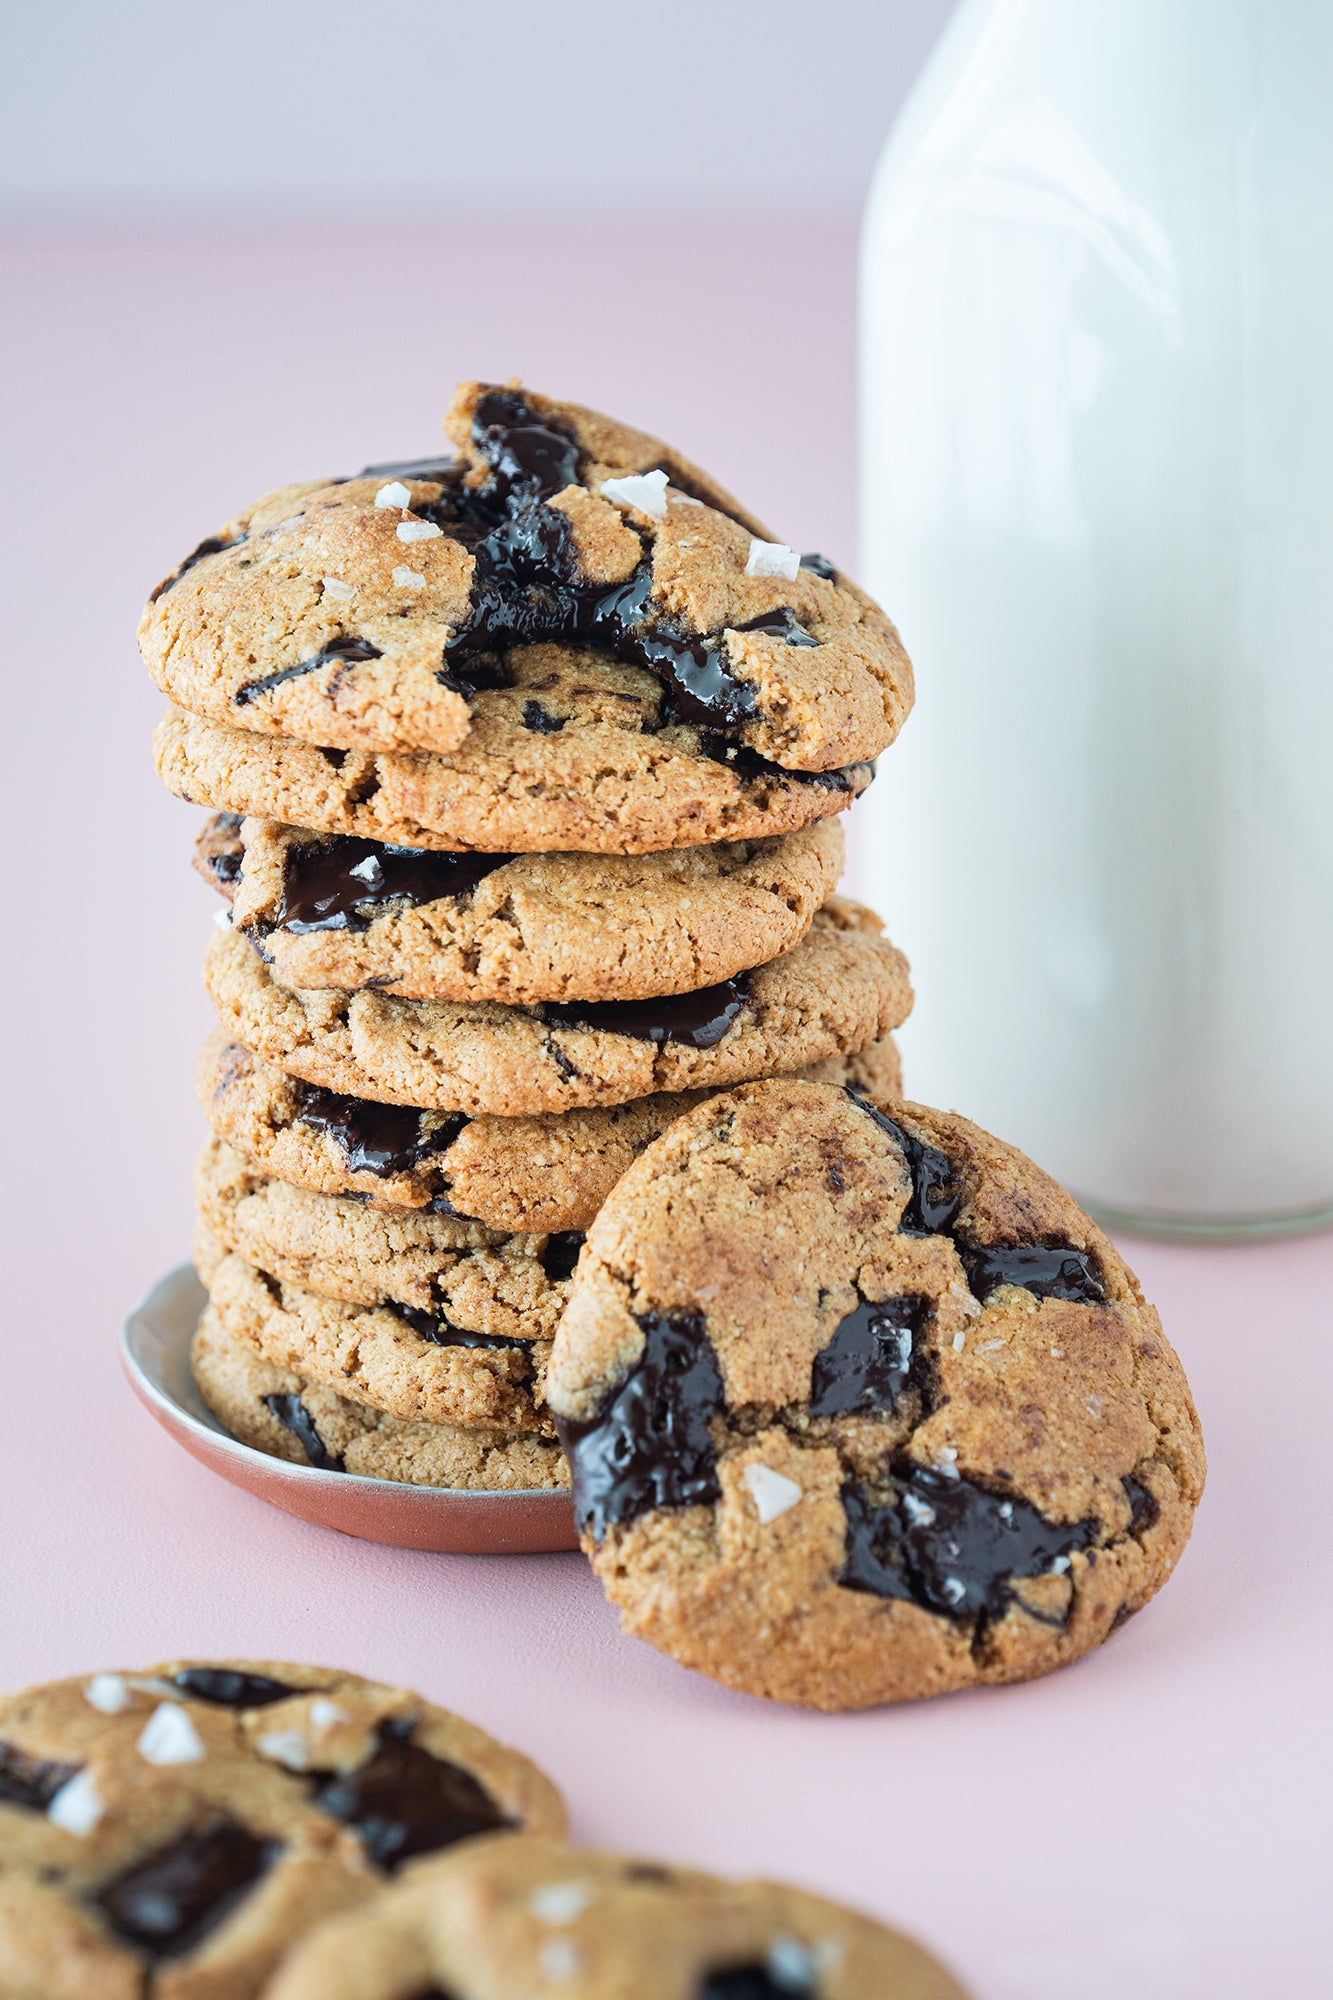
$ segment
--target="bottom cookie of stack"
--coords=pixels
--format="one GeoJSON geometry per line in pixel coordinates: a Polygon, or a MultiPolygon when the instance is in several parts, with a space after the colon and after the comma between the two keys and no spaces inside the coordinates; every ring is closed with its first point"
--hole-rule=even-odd
{"type": "Polygon", "coordinates": [[[289,1462],[407,1484],[484,1491],[554,1490],[569,1488],[568,1466],[558,1443],[536,1434],[477,1425],[468,1426],[399,1418],[338,1393],[332,1386],[266,1360],[250,1346],[226,1335],[212,1305],[204,1311],[191,1348],[191,1370],[203,1401],[229,1432],[244,1444],[289,1462]]]}

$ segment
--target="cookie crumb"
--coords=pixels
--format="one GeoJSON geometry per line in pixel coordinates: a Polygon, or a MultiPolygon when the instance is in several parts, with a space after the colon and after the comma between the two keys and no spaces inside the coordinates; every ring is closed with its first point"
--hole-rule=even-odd
{"type": "Polygon", "coordinates": [[[774,577],[786,580],[795,580],[800,566],[799,554],[784,544],[764,541],[758,538],[752,538],[745,570],[746,575],[753,577],[774,577]]]}
{"type": "Polygon", "coordinates": [[[425,587],[426,576],[405,566],[396,566],[392,572],[392,582],[399,589],[413,589],[425,587]]]}
{"type": "Polygon", "coordinates": [[[761,1524],[766,1525],[791,1509],[803,1496],[803,1490],[796,1482],[762,1463],[752,1463],[745,1468],[743,1479],[752,1497],[761,1524]]]}
{"type": "Polygon", "coordinates": [[[374,503],[377,508],[394,508],[405,509],[411,506],[411,491],[402,481],[390,481],[377,490],[374,503]]]}
{"type": "Polygon", "coordinates": [[[413,543],[442,537],[443,531],[437,524],[427,521],[410,520],[402,521],[397,525],[396,532],[397,538],[406,543],[413,543]]]}
{"type": "Polygon", "coordinates": [[[85,1768],[74,1775],[55,1793],[47,1808],[46,1816],[50,1822],[64,1831],[85,1838],[96,1827],[103,1815],[104,1805],[97,1792],[92,1773],[85,1768]]]}
{"type": "Polygon", "coordinates": [[[655,469],[645,474],[624,476],[601,481],[600,492],[616,504],[633,508],[655,520],[665,520],[667,513],[666,493],[668,482],[666,471],[655,469]]]}
{"type": "Polygon", "coordinates": [[[178,1707],[163,1703],[153,1712],[138,1739],[136,1746],[139,1755],[150,1764],[162,1766],[202,1761],[205,1755],[204,1747],[190,1718],[178,1707]]]}

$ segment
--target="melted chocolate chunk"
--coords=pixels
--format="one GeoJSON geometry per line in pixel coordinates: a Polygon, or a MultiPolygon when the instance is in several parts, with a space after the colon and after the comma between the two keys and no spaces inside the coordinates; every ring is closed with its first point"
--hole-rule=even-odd
{"type": "Polygon", "coordinates": [[[789,645],[801,647],[815,647],[822,643],[801,625],[791,607],[778,607],[730,629],[742,632],[755,632],[780,638],[789,645]]]}
{"type": "Polygon", "coordinates": [[[1002,1617],[1011,1599],[1011,1581],[1041,1575],[1075,1551],[1087,1548],[1098,1532],[1094,1519],[1070,1524],[1051,1522],[1022,1497],[996,1494],[971,1481],[900,1459],[892,1467],[896,1504],[878,1507],[854,1481],[843,1484],[842,1497],[846,1523],[846,1564],[840,1581],[845,1587],[918,1604],[933,1613],[959,1620],[1002,1617]]]}
{"type": "Polygon", "coordinates": [[[699,1986],[697,2000],[816,2000],[817,1988],[810,1980],[786,1977],[779,1981],[765,1965],[753,1964],[713,1972],[706,1975],[699,1986]]]}
{"type": "Polygon", "coordinates": [[[361,663],[381,658],[382,650],[363,637],[342,636],[334,639],[318,653],[306,661],[244,684],[236,690],[232,697],[234,705],[248,705],[260,696],[285,683],[306,675],[334,662],[361,663]]]}
{"type": "Polygon", "coordinates": [[[313,1468],[341,1472],[346,1471],[343,1459],[329,1451],[321,1438],[313,1420],[299,1393],[275,1393],[264,1395],[262,1400],[274,1418],[296,1436],[313,1468]]]}
{"type": "Polygon", "coordinates": [[[547,1239],[540,1256],[541,1265],[547,1277],[553,1282],[560,1282],[572,1276],[585,1238],[585,1231],[553,1232],[547,1239]]]}
{"type": "Polygon", "coordinates": [[[1121,1481],[1130,1506],[1130,1532],[1134,1534],[1139,1528],[1152,1526],[1158,1518],[1160,1510],[1156,1499],[1138,1479],[1132,1476],[1124,1476],[1121,1481]]]}
{"type": "Polygon", "coordinates": [[[518,500],[545,499],[578,482],[579,454],[577,443],[566,433],[541,417],[519,392],[498,389],[482,396],[475,407],[472,425],[473,440],[492,473],[490,496],[504,506],[511,506],[518,500]]]}
{"type": "Polygon", "coordinates": [[[554,734],[564,729],[568,718],[556,716],[535,700],[530,700],[525,703],[523,714],[523,726],[530,731],[545,734],[554,734]]]}
{"type": "Polygon", "coordinates": [[[901,1233],[909,1235],[948,1234],[961,1206],[962,1194],[956,1185],[952,1163],[943,1151],[917,1138],[855,1089],[847,1090],[853,1102],[889,1136],[904,1156],[912,1181],[912,1193],[899,1225],[901,1233]]]}
{"type": "Polygon", "coordinates": [[[829,558],[817,552],[807,552],[800,555],[800,567],[828,581],[836,581],[837,573],[836,567],[829,558]]]}
{"type": "Polygon", "coordinates": [[[180,1670],[172,1676],[173,1683],[187,1695],[211,1704],[236,1709],[260,1708],[307,1691],[264,1675],[236,1670],[207,1667],[191,1667],[180,1670]]]}
{"type": "Polygon", "coordinates": [[[441,1850],[474,1835],[516,1826],[470,1773],[411,1742],[417,1718],[397,1717],[381,1722],[376,1733],[376,1746],[367,1762],[354,1772],[319,1772],[313,1800],[322,1810],[350,1826],[360,1837],[372,1862],[391,1873],[412,1856],[441,1850]]]}
{"type": "Polygon", "coordinates": [[[229,812],[218,812],[207,821],[195,844],[196,867],[212,885],[230,901],[241,876],[244,850],[239,831],[243,815],[229,812]]]}
{"type": "Polygon", "coordinates": [[[379,478],[387,482],[395,480],[413,480],[437,482],[446,485],[458,475],[459,469],[457,460],[451,457],[442,459],[428,459],[378,463],[363,467],[357,478],[379,478]]]}
{"type": "Polygon", "coordinates": [[[568,1004],[543,1003],[541,1013],[547,1025],[565,1029],[618,1034],[658,1044],[675,1043],[705,1050],[723,1040],[747,1002],[748,975],[740,974],[728,980],[689,993],[637,1001],[611,1001],[568,1004]]]}
{"type": "Polygon", "coordinates": [[[201,541],[171,574],[151,592],[150,602],[155,602],[198,563],[209,556],[240,545],[249,539],[247,534],[242,534],[230,541],[215,537],[208,537],[201,541]]]}
{"type": "Polygon", "coordinates": [[[787,769],[765,758],[748,747],[714,731],[706,731],[701,734],[697,753],[711,760],[728,766],[747,782],[765,779],[783,784],[798,783],[829,790],[850,792],[857,789],[861,772],[873,772],[873,767],[865,762],[823,772],[808,772],[787,769]]]}
{"type": "Polygon", "coordinates": [[[457,1346],[472,1348],[529,1348],[529,1343],[517,1338],[485,1335],[464,1330],[455,1326],[444,1316],[394,1300],[385,1301],[386,1308],[399,1318],[422,1338],[442,1347],[457,1346]]]}
{"type": "Polygon", "coordinates": [[[557,1430],[571,1465],[576,1519],[599,1542],[610,1524],[629,1521],[655,1508],[707,1504],[719,1498],[715,1451],[708,1422],[723,1401],[723,1383],[702,1315],[691,1313],[670,1318],[655,1313],[637,1317],[646,1340],[640,1359],[588,1423],[556,1421],[557,1430]]]}
{"type": "Polygon", "coordinates": [[[329,1133],[338,1145],[349,1169],[386,1176],[411,1170],[425,1160],[447,1150],[469,1120],[464,1114],[450,1114],[428,1127],[425,1113],[415,1107],[390,1105],[342,1095],[319,1086],[302,1083],[296,1086],[298,1122],[329,1133]]]}
{"type": "Polygon", "coordinates": [[[296,934],[338,929],[357,932],[366,930],[384,906],[399,903],[416,906],[448,898],[459,899],[471,892],[482,879],[512,858],[509,854],[451,853],[384,844],[362,838],[343,836],[327,841],[292,845],[285,856],[282,902],[273,923],[255,927],[265,935],[279,927],[296,934]]]}
{"type": "Polygon", "coordinates": [[[956,1245],[974,1296],[982,1302],[1001,1285],[1010,1284],[1026,1289],[1038,1297],[1086,1303],[1104,1302],[1106,1293],[1095,1255],[1066,1244],[1044,1245],[975,1245],[960,1240],[956,1245]]]}
{"type": "Polygon", "coordinates": [[[155,1961],[184,1955],[212,1933],[239,1905],[278,1857],[279,1844],[262,1842],[237,1823],[225,1819],[209,1828],[186,1834],[102,1887],[93,1899],[117,1935],[155,1961]]]}
{"type": "Polygon", "coordinates": [[[894,1411],[913,1372],[914,1338],[931,1312],[930,1302],[921,1295],[907,1295],[878,1302],[862,1300],[840,1323],[828,1345],[815,1356],[809,1409],[813,1415],[827,1416],[849,1412],[894,1411]]]}
{"type": "Polygon", "coordinates": [[[82,1765],[35,1758],[0,1740],[0,1801],[44,1813],[60,1789],[82,1769],[82,1765]]]}

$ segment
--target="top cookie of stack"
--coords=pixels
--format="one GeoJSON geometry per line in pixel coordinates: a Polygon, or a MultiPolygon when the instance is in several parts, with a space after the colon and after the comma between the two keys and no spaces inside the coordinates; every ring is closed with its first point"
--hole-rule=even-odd
{"type": "Polygon", "coordinates": [[[885,616],[823,557],[789,551],[705,475],[659,442],[576,406],[473,383],[459,389],[446,423],[457,459],[369,468],[358,478],[295,484],[267,496],[201,544],[157,591],[139,627],[148,669],[176,706],[158,730],[158,766],[171,789],[202,802],[324,831],[425,848],[511,852],[568,849],[624,854],[786,833],[840,811],[869,783],[872,759],[894,739],[912,703],[911,666],[885,616]]]}

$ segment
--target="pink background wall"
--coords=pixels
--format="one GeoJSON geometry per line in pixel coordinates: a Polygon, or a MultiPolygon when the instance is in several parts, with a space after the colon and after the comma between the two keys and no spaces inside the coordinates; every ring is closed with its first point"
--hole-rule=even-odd
{"type": "Polygon", "coordinates": [[[9,1296],[0,1510],[4,1550],[0,1685],[183,1653],[317,1657],[421,1688],[530,1750],[568,1790],[579,1836],[740,1871],[783,1873],[909,1923],[954,1960],[982,2000],[1319,2000],[1328,1993],[1325,1860],[1330,1632],[1323,1434],[1332,1356],[1333,1240],[1214,1251],[1128,1246],[1195,1381],[1214,1468],[1196,1539],[1166,1595],[1100,1654],[1049,1683],[857,1717],[790,1714],[720,1691],[618,1634],[580,1558],[450,1559],[379,1550],[296,1524],[214,1480],[157,1432],[121,1383],[113,1350],[124,1310],[187,1247],[190,1159],[202,1133],[189,1076],[209,1016],[197,977],[212,901],[187,868],[197,814],[159,791],[147,747],[159,703],[136,660],[132,628],[147,588],[232,507],[273,482],[428,449],[455,376],[510,371],[660,430],[738,489],[794,543],[851,559],[853,234],[844,226],[630,224],[452,233],[377,228],[22,236],[4,252],[6,650],[3,1042],[8,1069],[3,1158],[9,1296]]]}

